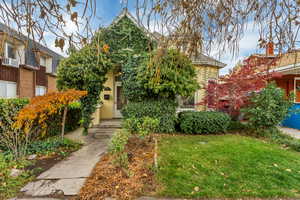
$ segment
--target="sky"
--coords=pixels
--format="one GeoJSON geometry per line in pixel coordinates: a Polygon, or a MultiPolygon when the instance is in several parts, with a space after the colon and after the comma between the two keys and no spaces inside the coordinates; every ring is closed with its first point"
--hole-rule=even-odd
{"type": "MultiPolygon", "coordinates": [[[[237,56],[233,57],[230,52],[222,52],[220,53],[217,49],[213,49],[211,54],[209,56],[213,57],[228,65],[219,71],[221,75],[225,74],[240,60],[254,53],[260,53],[265,51],[258,48],[258,42],[259,36],[258,31],[250,27],[247,31],[245,35],[241,40],[239,46],[239,52],[237,56]]],[[[124,1],[120,0],[97,0],[96,16],[90,23],[91,27],[96,30],[101,26],[106,26],[110,24],[116,16],[118,16],[122,10],[124,6],[124,1]]],[[[53,50],[64,55],[66,54],[59,49],[55,47],[54,44],[55,37],[49,33],[45,38],[47,46],[53,50]]],[[[76,26],[70,19],[65,27],[65,31],[71,33],[77,30],[76,26]]],[[[131,13],[135,16],[134,5],[129,3],[128,8],[131,13]]],[[[129,0],[129,2],[134,2],[132,1],[129,0]]]]}

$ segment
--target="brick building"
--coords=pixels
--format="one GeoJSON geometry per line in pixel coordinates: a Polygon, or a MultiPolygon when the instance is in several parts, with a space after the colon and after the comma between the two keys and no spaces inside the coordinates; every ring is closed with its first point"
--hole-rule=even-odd
{"type": "Polygon", "coordinates": [[[38,95],[42,95],[50,91],[56,91],[56,71],[59,62],[63,57],[57,53],[34,41],[19,33],[3,24],[0,23],[0,75],[0,98],[7,98],[26,97],[31,98],[38,95]]]}

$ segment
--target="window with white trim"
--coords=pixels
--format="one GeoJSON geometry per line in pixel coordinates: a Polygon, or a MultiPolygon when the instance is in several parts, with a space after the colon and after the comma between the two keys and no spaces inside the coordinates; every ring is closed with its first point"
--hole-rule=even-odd
{"type": "Polygon", "coordinates": [[[44,56],[40,56],[40,64],[41,66],[45,66],[46,68],[47,62],[47,58],[44,56]]]}
{"type": "Polygon", "coordinates": [[[17,84],[16,82],[2,81],[0,79],[0,98],[16,98],[17,96],[17,84]]]}
{"type": "Polygon", "coordinates": [[[35,95],[38,96],[42,96],[46,94],[46,87],[42,86],[36,86],[36,91],[35,95]]]}
{"type": "Polygon", "coordinates": [[[193,96],[187,97],[183,97],[179,96],[178,99],[178,101],[180,108],[189,109],[194,109],[195,107],[195,93],[193,96]]]}
{"type": "Polygon", "coordinates": [[[6,58],[16,59],[16,49],[14,45],[12,43],[6,42],[5,55],[6,58]]]}

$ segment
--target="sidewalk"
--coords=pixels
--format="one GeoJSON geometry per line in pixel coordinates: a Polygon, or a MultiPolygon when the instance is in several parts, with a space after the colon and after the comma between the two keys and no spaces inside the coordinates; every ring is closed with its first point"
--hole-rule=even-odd
{"type": "Polygon", "coordinates": [[[300,130],[291,128],[283,127],[279,126],[281,127],[278,127],[282,132],[291,136],[297,139],[300,139],[300,130]]]}
{"type": "Polygon", "coordinates": [[[79,150],[73,153],[66,159],[58,163],[37,177],[35,181],[29,183],[21,189],[22,195],[18,198],[12,198],[21,200],[30,199],[38,199],[45,200],[59,197],[59,199],[67,199],[78,194],[81,188],[84,184],[87,177],[89,177],[94,167],[97,163],[102,155],[106,152],[109,139],[115,130],[114,128],[98,126],[90,129],[89,132],[89,136],[82,136],[82,129],[78,129],[70,134],[66,135],[67,138],[83,142],[84,146],[79,150]]]}

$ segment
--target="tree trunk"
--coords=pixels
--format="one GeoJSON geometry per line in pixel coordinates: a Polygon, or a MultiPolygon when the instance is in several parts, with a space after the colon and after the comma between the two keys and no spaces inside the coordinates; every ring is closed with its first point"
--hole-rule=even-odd
{"type": "Polygon", "coordinates": [[[64,108],[64,111],[63,116],[62,123],[61,138],[64,139],[65,125],[66,118],[67,114],[67,111],[68,109],[66,105],[64,108]]]}

